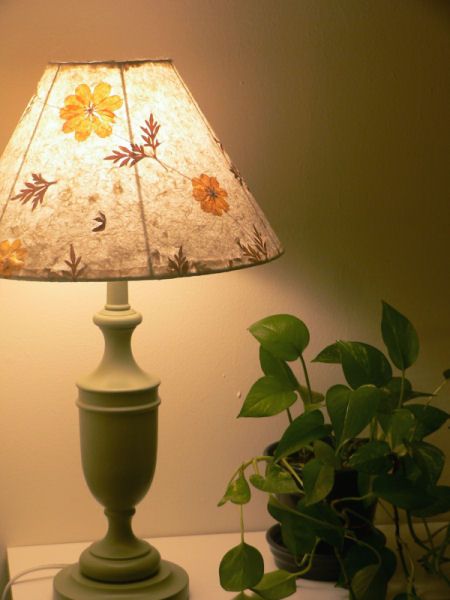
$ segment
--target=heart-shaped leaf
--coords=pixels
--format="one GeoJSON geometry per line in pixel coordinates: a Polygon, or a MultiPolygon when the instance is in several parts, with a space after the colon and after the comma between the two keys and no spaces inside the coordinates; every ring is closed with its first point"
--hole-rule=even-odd
{"type": "Polygon", "coordinates": [[[329,389],[326,396],[326,404],[336,436],[338,446],[340,446],[346,441],[355,437],[360,434],[376,415],[381,400],[384,394],[382,390],[372,385],[366,385],[354,390],[349,390],[346,386],[336,385],[329,389]]]}
{"type": "Polygon", "coordinates": [[[268,511],[273,517],[282,523],[287,522],[295,523],[298,527],[300,531],[313,532],[315,537],[318,537],[330,544],[337,547],[341,547],[344,539],[344,529],[336,512],[327,503],[319,503],[311,506],[307,506],[304,501],[300,501],[296,509],[289,507],[281,502],[275,497],[271,495],[268,505],[268,511]]]}
{"type": "Polygon", "coordinates": [[[259,355],[261,368],[264,374],[269,376],[273,376],[285,385],[286,389],[290,389],[294,390],[299,388],[299,384],[294,374],[288,364],[283,360],[274,356],[261,345],[259,355]]]}
{"type": "Polygon", "coordinates": [[[427,486],[434,486],[441,476],[445,461],[445,455],[439,448],[426,442],[419,441],[410,443],[408,446],[413,458],[418,466],[422,473],[422,480],[426,482],[427,486]]]}
{"type": "Polygon", "coordinates": [[[335,453],[335,449],[327,443],[320,440],[316,440],[313,445],[314,454],[316,458],[320,460],[323,464],[327,464],[337,469],[340,467],[340,462],[338,458],[335,453]]]}
{"type": "Polygon", "coordinates": [[[266,470],[265,476],[253,474],[249,478],[251,483],[258,489],[267,493],[284,494],[298,493],[299,489],[295,481],[290,473],[282,467],[275,463],[270,463],[266,470]]]}
{"type": "Polygon", "coordinates": [[[341,364],[341,355],[339,345],[338,343],[333,343],[322,350],[311,362],[317,362],[333,364],[341,364]]]}
{"type": "Polygon", "coordinates": [[[262,555],[256,548],[242,541],[239,545],[228,551],[222,559],[219,568],[220,585],[226,590],[239,592],[247,589],[255,587],[261,580],[264,574],[264,563],[262,555]]]}
{"type": "Polygon", "coordinates": [[[259,341],[262,346],[274,356],[280,359],[288,361],[296,360],[303,353],[309,342],[309,332],[306,326],[301,320],[294,316],[286,314],[280,314],[265,318],[253,324],[249,329],[250,333],[259,341]]]}
{"type": "Polygon", "coordinates": [[[326,464],[315,458],[306,463],[303,469],[303,479],[305,495],[305,501],[306,505],[312,505],[326,498],[333,488],[335,471],[333,466],[326,464]]]}
{"type": "Polygon", "coordinates": [[[284,457],[294,453],[318,439],[324,438],[329,432],[330,428],[324,424],[324,418],[322,412],[315,410],[302,414],[293,421],[286,430],[277,446],[273,458],[277,461],[284,457]]]}
{"type": "Polygon", "coordinates": [[[411,441],[413,437],[416,424],[416,420],[412,412],[405,408],[403,408],[394,410],[392,414],[388,415],[379,414],[378,419],[390,445],[393,452],[404,454],[406,451],[405,444],[411,441]]]}
{"type": "Polygon", "coordinates": [[[297,400],[297,395],[285,381],[281,381],[273,376],[265,376],[256,381],[247,395],[238,417],[266,417],[275,415],[290,407],[297,400]]]}
{"type": "Polygon", "coordinates": [[[253,588],[253,591],[265,600],[281,600],[295,593],[296,589],[296,575],[284,570],[277,570],[265,574],[259,584],[253,588]]]}
{"type": "Polygon", "coordinates": [[[381,329],[383,339],[386,345],[390,357],[395,366],[403,371],[409,367],[416,361],[419,350],[419,341],[418,336],[414,328],[408,319],[394,308],[385,302],[383,302],[381,329]]]}
{"type": "Polygon", "coordinates": [[[375,440],[367,443],[360,447],[350,458],[349,463],[350,467],[367,474],[378,474],[388,472],[392,466],[392,462],[389,457],[390,457],[391,450],[388,444],[384,441],[379,441],[375,440]]]}
{"type": "Polygon", "coordinates": [[[351,582],[351,586],[356,600],[367,600],[370,590],[373,585],[376,576],[380,568],[379,564],[371,564],[360,569],[353,577],[351,582]]]}
{"type": "Polygon", "coordinates": [[[251,498],[251,493],[249,485],[246,479],[243,470],[244,469],[240,469],[238,476],[230,483],[227,489],[225,494],[218,504],[218,506],[222,506],[229,501],[235,504],[241,505],[245,504],[249,502],[251,498]]]}
{"type": "Polygon", "coordinates": [[[435,499],[422,486],[413,483],[408,479],[399,475],[384,474],[375,478],[373,482],[373,494],[378,497],[400,508],[407,510],[412,510],[424,508],[431,505],[435,499]]]}
{"type": "Polygon", "coordinates": [[[290,508],[286,505],[281,503],[275,496],[271,496],[268,503],[268,512],[281,525],[281,534],[283,543],[295,557],[300,557],[307,553],[311,553],[316,543],[316,535],[313,528],[310,526],[290,508]]]}
{"type": "Polygon", "coordinates": [[[345,377],[349,385],[354,389],[370,384],[377,386],[384,386],[392,377],[392,369],[390,364],[382,352],[370,345],[360,342],[338,341],[341,357],[342,365],[345,377]]]}
{"type": "Polygon", "coordinates": [[[441,428],[447,421],[450,417],[449,413],[436,407],[430,405],[410,404],[404,407],[414,415],[416,421],[413,436],[415,440],[420,440],[441,428]]]}
{"type": "Polygon", "coordinates": [[[422,518],[430,518],[448,512],[450,509],[450,486],[436,486],[432,491],[435,498],[434,502],[427,507],[423,509],[416,509],[411,512],[416,516],[422,518]]]}

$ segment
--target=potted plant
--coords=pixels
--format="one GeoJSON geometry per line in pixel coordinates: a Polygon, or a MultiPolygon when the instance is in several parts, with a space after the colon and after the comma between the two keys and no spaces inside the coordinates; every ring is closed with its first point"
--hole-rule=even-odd
{"type": "Polygon", "coordinates": [[[348,588],[350,600],[383,600],[398,560],[405,576],[405,591],[394,600],[419,600],[414,581],[414,566],[401,535],[400,516],[403,512],[410,532],[423,551],[420,563],[427,571],[448,580],[443,568],[450,559],[445,555],[450,539],[450,526],[433,533],[427,521],[450,509],[450,487],[439,483],[445,460],[444,452],[424,439],[445,425],[450,414],[432,405],[433,400],[450,377],[450,370],[445,371],[443,381],[433,393],[417,392],[406,377],[406,371],[417,359],[419,348],[418,335],[408,319],[389,304],[382,302],[381,334],[390,359],[374,346],[362,342],[338,341],[328,346],[314,358],[314,362],[341,364],[346,384],[335,384],[323,395],[312,389],[304,353],[309,343],[309,331],[301,320],[291,315],[274,315],[261,320],[250,327],[250,332],[260,344],[260,363],[264,375],[250,388],[238,417],[269,417],[286,411],[288,426],[271,450],[244,462],[232,476],[219,506],[229,501],[241,507],[241,543],[223,556],[219,570],[221,585],[226,590],[239,592],[238,598],[246,599],[245,590],[250,590],[265,600],[279,600],[295,593],[297,577],[312,574],[317,579],[317,557],[324,548],[337,562],[335,577],[339,585],[348,588]],[[274,553],[276,563],[284,568],[265,574],[262,556],[256,548],[246,544],[243,520],[243,506],[251,500],[251,487],[268,494],[268,511],[279,524],[274,553]],[[376,502],[390,516],[395,528],[396,554],[387,546],[386,537],[372,522],[376,502]],[[425,525],[426,539],[417,536],[415,523],[418,519],[425,525]],[[277,554],[277,546],[290,555],[290,564],[284,563],[277,554]],[[299,360],[302,383],[289,364],[299,360]]]}

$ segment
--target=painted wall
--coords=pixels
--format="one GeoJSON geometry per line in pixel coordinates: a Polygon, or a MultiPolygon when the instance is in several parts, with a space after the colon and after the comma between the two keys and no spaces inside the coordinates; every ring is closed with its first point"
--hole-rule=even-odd
{"type": "MultiPolygon", "coordinates": [[[[0,152],[4,147],[48,59],[95,59],[171,56],[287,248],[285,256],[274,264],[247,271],[179,281],[135,283],[131,285],[132,304],[144,313],[144,322],[135,336],[135,354],[143,367],[163,378],[159,465],[151,492],[140,508],[135,528],[145,536],[227,531],[238,528],[237,509],[215,506],[234,467],[276,438],[285,420],[235,421],[241,399],[258,374],[257,347],[245,329],[255,320],[274,312],[295,312],[309,325],[312,336],[309,357],[336,338],[359,339],[380,344],[378,325],[382,297],[410,316],[420,333],[423,350],[413,376],[422,389],[432,389],[449,363],[449,307],[450,73],[450,5],[443,0],[131,0],[50,1],[0,0],[0,152]]],[[[91,323],[91,314],[103,305],[105,288],[102,284],[33,284],[0,280],[0,541],[3,546],[85,540],[103,534],[101,511],[86,489],[80,470],[74,380],[94,367],[102,354],[100,334],[91,323]]],[[[268,522],[262,498],[245,514],[249,529],[264,528],[268,522]]],[[[336,381],[337,371],[317,366],[311,370],[315,387],[323,390],[336,381]]]]}

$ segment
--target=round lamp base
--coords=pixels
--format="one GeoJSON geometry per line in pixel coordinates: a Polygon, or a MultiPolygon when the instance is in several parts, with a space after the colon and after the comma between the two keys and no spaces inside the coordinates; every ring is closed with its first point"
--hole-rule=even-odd
{"type": "Polygon", "coordinates": [[[77,563],[61,570],[54,579],[54,600],[187,600],[189,596],[188,585],[189,581],[187,573],[176,564],[163,560],[162,559],[158,573],[148,579],[131,583],[103,583],[87,578],[80,573],[77,563]]]}

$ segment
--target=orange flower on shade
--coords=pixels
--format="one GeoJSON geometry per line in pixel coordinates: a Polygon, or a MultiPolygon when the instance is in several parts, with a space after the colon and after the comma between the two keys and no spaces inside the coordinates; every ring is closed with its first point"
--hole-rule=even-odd
{"type": "Polygon", "coordinates": [[[225,199],[228,195],[228,193],[220,187],[218,180],[214,177],[210,177],[203,173],[200,177],[192,179],[193,193],[195,200],[199,201],[201,207],[205,212],[220,216],[229,210],[229,205],[225,199]]]}
{"type": "Polygon", "coordinates": [[[92,93],[88,85],[84,84],[78,85],[75,91],[75,95],[70,95],[65,98],[65,106],[60,109],[60,116],[65,122],[62,129],[64,133],[70,133],[75,132],[75,138],[79,141],[84,141],[89,137],[92,131],[102,138],[110,136],[112,132],[112,125],[115,120],[115,116],[114,111],[118,110],[123,104],[123,99],[116,95],[110,97],[111,87],[108,83],[102,82],[97,84],[92,93]]]}
{"type": "Polygon", "coordinates": [[[22,247],[21,241],[18,239],[11,243],[7,240],[0,242],[0,275],[6,277],[10,277],[14,271],[20,271],[24,265],[27,253],[27,249],[22,247]]]}

